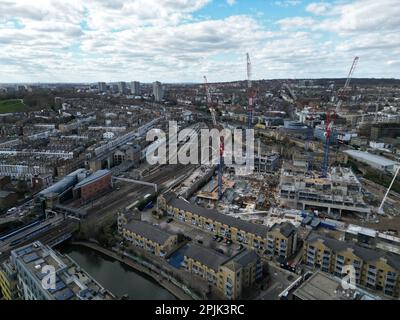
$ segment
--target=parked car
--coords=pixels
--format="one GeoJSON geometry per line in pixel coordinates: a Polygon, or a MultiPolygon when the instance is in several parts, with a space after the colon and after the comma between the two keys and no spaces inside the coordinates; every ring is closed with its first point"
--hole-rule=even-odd
{"type": "Polygon", "coordinates": [[[226,243],[227,245],[231,245],[233,243],[232,240],[228,239],[227,238],[226,243]]]}
{"type": "Polygon", "coordinates": [[[219,237],[216,235],[215,234],[212,238],[213,241],[214,239],[214,241],[218,239],[219,237]]]}
{"type": "Polygon", "coordinates": [[[169,220],[168,218],[166,222],[169,223],[173,221],[173,218],[169,218],[169,220]]]}
{"type": "Polygon", "coordinates": [[[197,241],[199,244],[203,244],[203,240],[198,239],[197,241]]]}
{"type": "Polygon", "coordinates": [[[226,253],[222,250],[223,249],[218,248],[217,247],[216,251],[222,254],[226,253]]]}

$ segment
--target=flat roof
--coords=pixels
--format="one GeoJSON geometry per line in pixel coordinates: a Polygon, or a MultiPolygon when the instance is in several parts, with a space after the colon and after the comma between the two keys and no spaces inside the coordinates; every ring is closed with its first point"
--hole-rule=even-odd
{"type": "Polygon", "coordinates": [[[49,299],[64,300],[100,300],[113,298],[111,294],[92,278],[71,259],[67,256],[62,255],[52,249],[48,246],[37,241],[30,244],[11,251],[12,262],[18,264],[22,264],[29,273],[34,284],[37,287],[41,286],[41,281],[47,275],[41,271],[44,266],[54,266],[56,274],[56,283],[55,288],[42,289],[42,292],[46,292],[49,299]]]}
{"type": "Polygon", "coordinates": [[[337,278],[332,275],[325,273],[321,271],[317,271],[297,289],[293,293],[294,296],[302,300],[381,300],[381,297],[370,293],[358,287],[351,290],[344,290],[341,284],[341,279],[337,278]]]}
{"type": "Polygon", "coordinates": [[[350,224],[347,229],[346,232],[348,232],[354,234],[363,234],[371,237],[375,237],[377,235],[377,231],[373,229],[367,228],[361,226],[350,224]]]}
{"type": "Polygon", "coordinates": [[[337,291],[340,287],[340,283],[331,276],[325,273],[320,272],[316,272],[306,281],[297,289],[293,293],[293,295],[302,300],[338,300],[337,291]]]}
{"type": "Polygon", "coordinates": [[[396,164],[397,163],[393,161],[384,157],[372,154],[364,151],[354,150],[345,150],[344,152],[353,157],[356,158],[366,161],[372,162],[378,164],[382,166],[392,166],[396,164]]]}

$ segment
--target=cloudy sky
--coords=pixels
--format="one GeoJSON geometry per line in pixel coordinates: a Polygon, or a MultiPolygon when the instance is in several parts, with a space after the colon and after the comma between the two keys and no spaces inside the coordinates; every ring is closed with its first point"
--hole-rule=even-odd
{"type": "Polygon", "coordinates": [[[249,51],[253,66],[254,79],[345,77],[355,55],[361,57],[354,77],[400,77],[400,9],[399,0],[339,0],[335,1],[285,0],[60,0],[0,0],[0,82],[84,82],[130,80],[146,82],[158,80],[165,82],[201,82],[204,74],[211,81],[229,81],[243,79],[246,75],[245,54],[249,51]]]}

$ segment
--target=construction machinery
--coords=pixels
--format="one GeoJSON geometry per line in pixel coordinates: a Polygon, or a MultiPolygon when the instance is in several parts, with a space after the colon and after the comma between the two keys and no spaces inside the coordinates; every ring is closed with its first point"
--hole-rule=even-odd
{"type": "Polygon", "coordinates": [[[343,88],[338,90],[338,101],[336,107],[334,111],[327,111],[326,115],[325,126],[325,138],[324,155],[321,174],[322,177],[326,177],[329,165],[330,140],[333,130],[334,123],[336,119],[336,115],[341,111],[341,107],[343,102],[343,99],[346,94],[350,84],[354,71],[359,59],[360,58],[356,56],[354,59],[347,77],[343,88]]]}

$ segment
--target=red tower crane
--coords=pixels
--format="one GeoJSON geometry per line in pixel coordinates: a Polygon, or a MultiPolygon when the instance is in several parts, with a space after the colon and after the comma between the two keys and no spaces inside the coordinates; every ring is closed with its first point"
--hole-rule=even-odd
{"type": "Polygon", "coordinates": [[[322,171],[321,173],[322,177],[326,177],[329,165],[330,140],[333,129],[334,123],[336,119],[336,114],[340,112],[343,99],[346,93],[353,75],[354,71],[359,59],[360,58],[356,56],[354,59],[347,77],[345,84],[342,88],[338,90],[338,102],[335,111],[327,111],[326,115],[325,134],[325,140],[324,157],[322,167],[322,171]]]}

